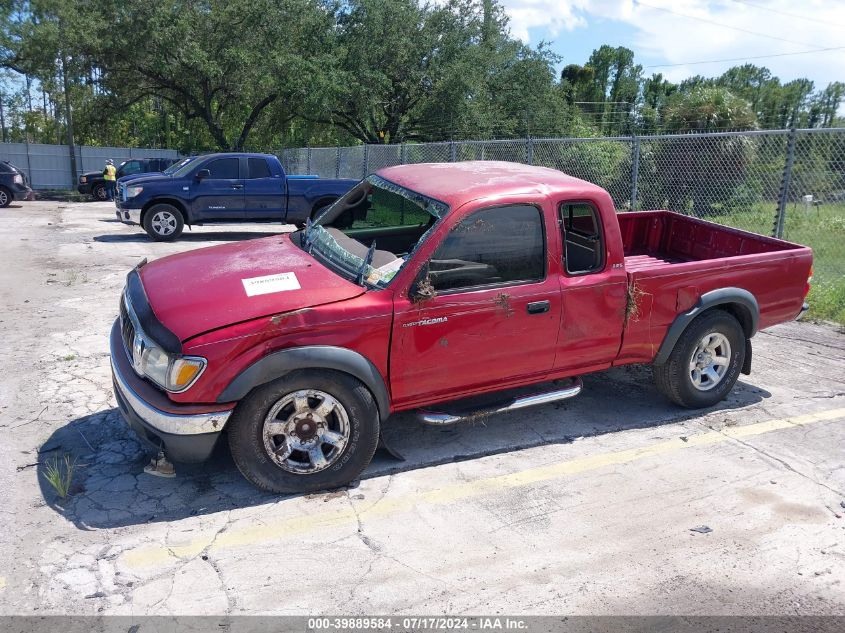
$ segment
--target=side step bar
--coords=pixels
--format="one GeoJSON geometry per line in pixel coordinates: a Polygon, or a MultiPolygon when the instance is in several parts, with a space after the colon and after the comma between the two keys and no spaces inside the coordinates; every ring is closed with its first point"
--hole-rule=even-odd
{"type": "Polygon", "coordinates": [[[473,407],[472,399],[445,404],[444,408],[453,407],[452,410],[435,411],[431,410],[420,410],[416,412],[418,419],[425,424],[435,426],[445,426],[538,405],[551,403],[577,396],[582,391],[583,383],[579,377],[568,380],[566,386],[561,387],[559,382],[555,384],[555,389],[548,391],[518,396],[492,402],[488,399],[485,404],[478,404],[473,407]]]}

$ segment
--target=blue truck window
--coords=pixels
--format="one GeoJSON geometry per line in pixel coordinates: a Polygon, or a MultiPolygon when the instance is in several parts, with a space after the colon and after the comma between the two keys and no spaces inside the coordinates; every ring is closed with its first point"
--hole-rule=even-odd
{"type": "Polygon", "coordinates": [[[206,167],[210,172],[210,179],[239,179],[239,160],[236,158],[223,158],[209,162],[206,167]]]}
{"type": "Polygon", "coordinates": [[[266,160],[262,158],[248,158],[248,173],[248,179],[265,178],[271,177],[270,170],[266,160]]]}

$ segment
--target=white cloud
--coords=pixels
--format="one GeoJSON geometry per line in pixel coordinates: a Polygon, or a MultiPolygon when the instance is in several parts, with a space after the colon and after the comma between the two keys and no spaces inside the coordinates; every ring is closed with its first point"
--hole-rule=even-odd
{"type": "MultiPolygon", "coordinates": [[[[845,49],[793,56],[748,59],[752,57],[845,46],[841,33],[845,30],[845,2],[825,0],[803,0],[799,3],[788,0],[730,0],[644,0],[645,4],[631,0],[502,0],[515,36],[529,42],[529,29],[539,30],[544,39],[556,39],[565,30],[600,28],[603,21],[615,21],[630,26],[634,31],[630,42],[607,42],[626,45],[634,50],[640,63],[646,57],[662,64],[687,64],[691,62],[737,58],[768,67],[785,82],[800,77],[814,79],[817,88],[835,80],[845,81],[845,49]],[[783,14],[789,13],[810,19],[802,19],[783,14]]],[[[697,74],[713,76],[743,61],[646,68],[645,73],[661,72],[673,81],[697,74]]]]}

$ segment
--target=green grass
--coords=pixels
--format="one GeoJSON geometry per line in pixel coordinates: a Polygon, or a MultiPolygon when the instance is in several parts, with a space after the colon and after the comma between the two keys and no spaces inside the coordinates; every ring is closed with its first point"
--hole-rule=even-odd
{"type": "Polygon", "coordinates": [[[46,462],[43,474],[46,480],[55,491],[61,499],[65,499],[69,494],[73,478],[77,460],[69,455],[65,455],[62,459],[56,456],[46,462]]]}
{"type": "MultiPolygon", "coordinates": [[[[814,252],[814,276],[808,301],[810,305],[809,317],[833,321],[845,326],[845,203],[829,203],[806,211],[802,204],[787,206],[784,239],[811,247],[814,252]]],[[[706,218],[730,226],[771,236],[776,210],[776,203],[766,204],[760,203],[743,210],[727,212],[706,218]]]]}

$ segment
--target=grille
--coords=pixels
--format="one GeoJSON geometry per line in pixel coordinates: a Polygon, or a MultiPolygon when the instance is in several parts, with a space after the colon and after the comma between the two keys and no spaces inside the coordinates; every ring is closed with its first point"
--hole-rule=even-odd
{"type": "Polygon", "coordinates": [[[133,360],[133,347],[135,335],[135,327],[129,315],[128,310],[124,296],[121,296],[120,305],[120,324],[121,334],[127,355],[131,363],[133,360]]]}

